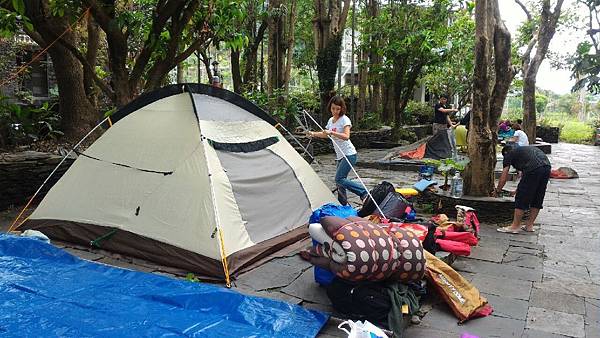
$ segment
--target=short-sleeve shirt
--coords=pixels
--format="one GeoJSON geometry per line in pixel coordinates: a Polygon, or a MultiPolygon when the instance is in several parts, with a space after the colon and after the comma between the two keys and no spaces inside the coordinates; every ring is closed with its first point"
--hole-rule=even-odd
{"type": "Polygon", "coordinates": [[[439,110],[446,107],[439,103],[437,103],[434,107],[434,123],[445,124],[447,123],[447,119],[446,118],[447,114],[439,110]]]}
{"type": "Polygon", "coordinates": [[[516,130],[513,136],[518,138],[517,144],[520,146],[528,146],[529,144],[529,142],[527,134],[522,130],[516,130]]]}
{"type": "MultiPolygon", "coordinates": [[[[336,154],[336,160],[340,160],[344,157],[343,155],[349,156],[357,153],[355,148],[350,140],[343,140],[336,137],[332,136],[333,141],[339,146],[334,145],[334,149],[336,154]],[[339,151],[341,147],[341,152],[339,151]]],[[[352,126],[351,121],[346,115],[342,115],[333,123],[333,116],[327,121],[326,129],[334,132],[343,133],[345,126],[352,126]]]]}
{"type": "Polygon", "coordinates": [[[551,166],[550,162],[546,155],[539,148],[532,146],[525,146],[521,147],[518,147],[514,149],[504,157],[503,162],[503,167],[507,167],[511,165],[517,170],[526,173],[530,172],[538,168],[545,166],[551,166]]]}

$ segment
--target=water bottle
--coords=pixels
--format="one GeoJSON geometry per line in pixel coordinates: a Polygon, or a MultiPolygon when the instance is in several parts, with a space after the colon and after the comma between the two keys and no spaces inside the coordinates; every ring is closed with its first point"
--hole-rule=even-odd
{"type": "Polygon", "coordinates": [[[460,172],[456,171],[455,175],[452,180],[451,190],[451,194],[453,198],[458,198],[462,197],[463,191],[463,183],[462,179],[460,175],[460,172]]]}

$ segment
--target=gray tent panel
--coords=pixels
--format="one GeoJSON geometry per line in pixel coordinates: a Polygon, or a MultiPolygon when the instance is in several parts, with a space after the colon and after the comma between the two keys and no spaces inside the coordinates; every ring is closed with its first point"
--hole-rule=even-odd
{"type": "Polygon", "coordinates": [[[193,100],[194,100],[195,110],[199,120],[218,121],[230,122],[237,121],[262,121],[262,119],[255,115],[248,113],[248,111],[232,103],[226,101],[219,98],[203,94],[192,94],[193,100]]]}
{"type": "Polygon", "coordinates": [[[291,168],[284,160],[268,149],[262,149],[257,151],[247,153],[241,152],[232,152],[217,150],[217,154],[230,182],[242,219],[246,222],[245,226],[249,236],[254,243],[258,243],[281,234],[307,222],[310,215],[310,203],[304,190],[291,168]]]}

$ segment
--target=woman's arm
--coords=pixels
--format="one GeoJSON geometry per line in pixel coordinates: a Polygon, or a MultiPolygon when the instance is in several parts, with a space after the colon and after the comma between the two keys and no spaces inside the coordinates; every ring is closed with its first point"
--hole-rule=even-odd
{"type": "Polygon", "coordinates": [[[326,131],[316,132],[314,131],[310,131],[306,133],[309,137],[326,138],[327,138],[326,131]]]}

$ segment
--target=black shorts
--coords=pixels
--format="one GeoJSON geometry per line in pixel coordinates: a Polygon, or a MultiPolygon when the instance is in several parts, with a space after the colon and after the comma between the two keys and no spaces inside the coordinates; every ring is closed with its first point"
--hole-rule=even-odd
{"type": "Polygon", "coordinates": [[[524,173],[518,185],[515,200],[515,208],[517,209],[526,210],[530,208],[535,208],[542,209],[548,181],[549,181],[551,168],[550,166],[542,166],[528,173],[524,173]]]}

